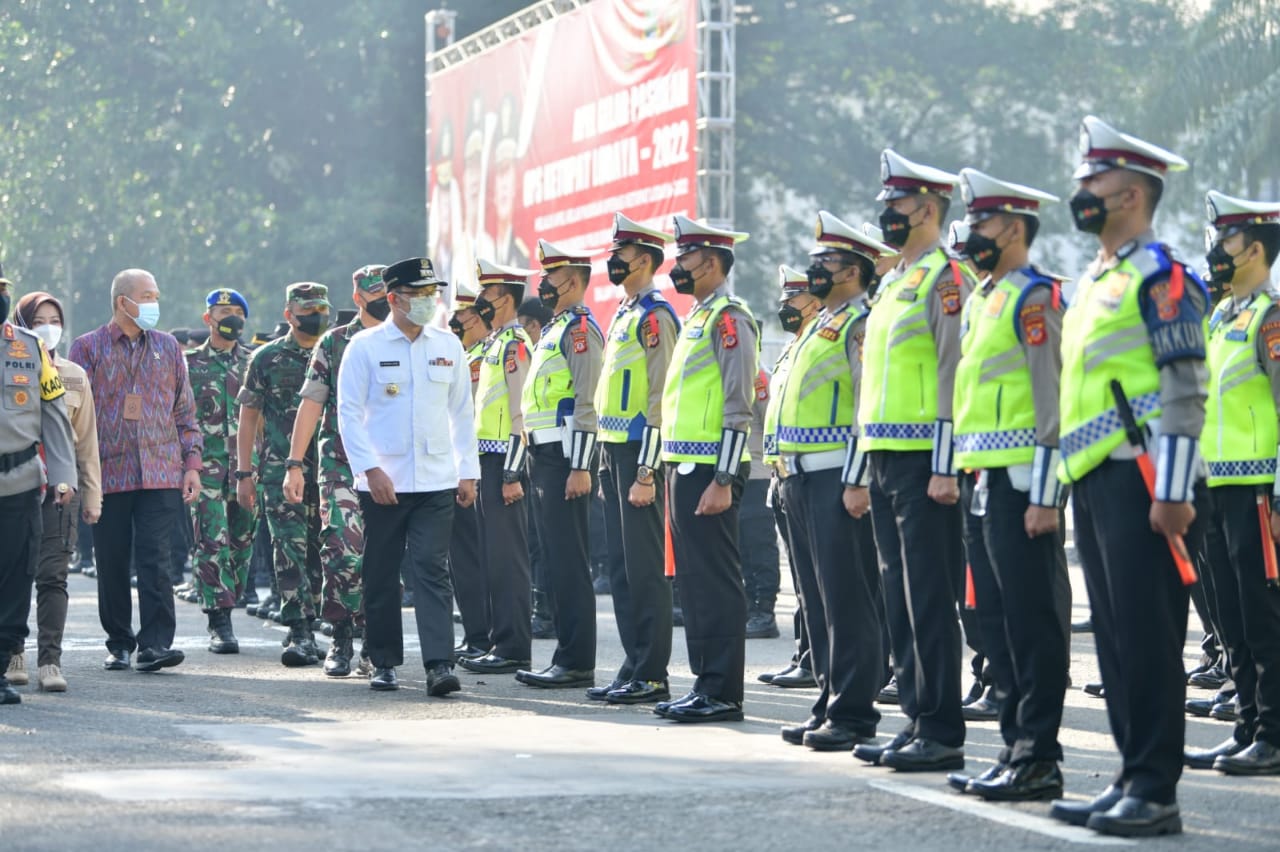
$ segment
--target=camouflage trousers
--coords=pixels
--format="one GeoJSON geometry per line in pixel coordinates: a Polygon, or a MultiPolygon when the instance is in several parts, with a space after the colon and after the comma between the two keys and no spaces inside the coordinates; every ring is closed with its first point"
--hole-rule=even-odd
{"type": "Polygon", "coordinates": [[[323,576],[323,599],[322,618],[330,623],[351,620],[363,624],[361,565],[364,546],[364,528],[357,495],[347,479],[320,482],[321,557],[323,576]]]}
{"type": "Polygon", "coordinates": [[[294,504],[285,501],[282,492],[282,481],[262,484],[263,515],[267,522],[273,543],[273,567],[281,600],[281,621],[286,624],[301,620],[314,618],[321,608],[320,592],[322,586],[320,548],[319,491],[315,482],[306,482],[302,503],[294,504]]]}
{"type": "Polygon", "coordinates": [[[236,500],[234,491],[226,489],[223,482],[202,478],[201,489],[195,504],[193,523],[195,550],[193,578],[204,609],[233,608],[246,585],[257,519],[255,513],[244,510],[236,500]]]}

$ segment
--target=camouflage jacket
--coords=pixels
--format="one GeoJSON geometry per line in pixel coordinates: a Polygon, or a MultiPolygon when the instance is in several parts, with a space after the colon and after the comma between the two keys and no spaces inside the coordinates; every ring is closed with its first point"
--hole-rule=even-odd
{"type": "Polygon", "coordinates": [[[207,342],[185,352],[190,384],[194,395],[196,424],[204,440],[202,477],[208,480],[216,480],[227,486],[229,473],[237,469],[237,454],[236,441],[238,422],[238,409],[237,400],[250,351],[246,346],[238,343],[226,351],[216,349],[207,342]]]}
{"type": "MultiPolygon", "coordinates": [[[[243,384],[238,396],[239,403],[261,411],[263,431],[257,477],[261,483],[274,485],[283,482],[294,422],[299,402],[299,392],[304,382],[311,351],[300,346],[290,333],[265,344],[253,352],[246,368],[243,384]]],[[[306,452],[306,479],[314,481],[315,459],[315,443],[314,438],[306,452]]]]}
{"type": "Polygon", "coordinates": [[[329,330],[319,340],[312,352],[304,383],[299,395],[323,406],[317,430],[317,439],[321,480],[352,482],[352,475],[339,432],[337,412],[337,376],[345,349],[352,337],[364,328],[358,316],[352,322],[329,330]]]}

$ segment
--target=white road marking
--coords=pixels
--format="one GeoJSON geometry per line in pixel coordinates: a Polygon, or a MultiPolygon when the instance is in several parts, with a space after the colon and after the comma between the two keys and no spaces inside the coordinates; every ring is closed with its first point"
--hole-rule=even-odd
{"type": "Polygon", "coordinates": [[[984,819],[999,824],[1074,843],[1092,845],[1127,846],[1136,845],[1135,841],[1097,834],[1086,828],[1072,826],[1044,817],[1040,817],[984,802],[974,798],[900,782],[873,780],[868,785],[879,790],[984,819]]]}

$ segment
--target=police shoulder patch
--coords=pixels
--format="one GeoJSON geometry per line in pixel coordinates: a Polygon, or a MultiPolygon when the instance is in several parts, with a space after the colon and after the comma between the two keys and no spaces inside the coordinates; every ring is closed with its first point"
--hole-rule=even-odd
{"type": "Polygon", "coordinates": [[[941,303],[944,314],[951,315],[958,313],[962,307],[962,303],[960,286],[953,280],[937,283],[935,288],[941,303]]]}
{"type": "Polygon", "coordinates": [[[1022,307],[1019,316],[1022,340],[1029,346],[1039,346],[1046,342],[1047,334],[1044,308],[1044,304],[1027,304],[1022,307]]]}
{"type": "Polygon", "coordinates": [[[1280,321],[1272,321],[1263,325],[1260,330],[1260,334],[1269,360],[1280,361],[1280,321]]]}

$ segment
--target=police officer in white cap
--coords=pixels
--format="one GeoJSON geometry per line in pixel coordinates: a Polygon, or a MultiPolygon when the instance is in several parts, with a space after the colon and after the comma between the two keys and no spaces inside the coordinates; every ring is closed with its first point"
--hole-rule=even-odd
{"type": "Polygon", "coordinates": [[[878,257],[893,250],[823,210],[818,214],[813,261],[807,272],[810,293],[824,301],[823,312],[799,342],[781,400],[777,434],[784,500],[810,546],[810,571],[798,576],[807,614],[818,616],[808,625],[814,666],[821,692],[806,723],[782,729],[783,739],[823,751],[847,750],[874,737],[880,716],[874,705],[885,668],[881,643],[881,592],[874,538],[869,515],[869,482],[865,454],[858,452],[856,403],[862,379],[862,347],[869,310],[868,295],[878,257]]]}
{"type": "Polygon", "coordinates": [[[1077,229],[1097,236],[1101,250],[1083,274],[1063,324],[1063,367],[1060,398],[1060,479],[1072,484],[1075,540],[1086,580],[1109,719],[1124,764],[1112,784],[1090,802],[1055,801],[1051,816],[1109,834],[1140,836],[1181,832],[1176,786],[1182,770],[1186,677],[1182,660],[1188,605],[1188,582],[1195,582],[1192,561],[1202,534],[1192,500],[1205,490],[1198,443],[1205,417],[1205,317],[1208,293],[1197,276],[1156,239],[1151,227],[1167,172],[1187,168],[1179,156],[1087,116],[1083,121],[1080,165],[1073,175],[1080,187],[1069,203],[1077,229]],[[1154,482],[1144,481],[1143,465],[1154,459],[1154,482]],[[1191,550],[1180,571],[1172,553],[1191,550]]]}
{"type": "Polygon", "coordinates": [[[621,537],[623,559],[610,562],[611,595],[625,658],[611,685],[587,689],[587,697],[625,705],[670,699],[667,677],[672,638],[672,587],[665,577],[664,480],[660,466],[661,397],[679,326],[675,312],[654,283],[654,275],[664,261],[664,246],[674,239],[670,234],[641,225],[620,213],[615,213],[613,236],[607,268],[610,282],[623,288],[624,297],[609,327],[603,358],[603,373],[596,389],[595,407],[599,416],[600,481],[604,496],[604,510],[612,515],[621,537]]]}
{"type": "Polygon", "coordinates": [[[1059,200],[1048,193],[997,179],[973,169],[960,171],[961,195],[967,207],[965,253],[984,280],[966,303],[954,395],[956,458],[958,467],[978,473],[966,477],[968,497],[966,528],[980,634],[1001,699],[1000,726],[1005,746],[992,767],[977,777],[951,775],[952,786],[988,799],[1019,800],[1053,798],[1062,795],[1061,748],[1058,737],[1066,685],[1068,651],[1066,625],[1049,628],[1060,620],[1058,575],[1066,570],[1057,528],[1061,488],[1056,476],[1061,329],[1064,306],[1058,281],[1030,264],[1027,253],[1038,231],[1040,206],[1059,200]],[[984,559],[972,559],[975,550],[984,552],[984,559]]]}
{"type": "Polygon", "coordinates": [[[957,176],[913,162],[887,149],[881,161],[883,211],[880,220],[885,242],[902,250],[898,265],[883,277],[866,327],[863,376],[859,405],[859,449],[869,455],[871,511],[881,568],[886,612],[901,706],[909,723],[888,745],[859,744],[854,756],[903,771],[963,769],[965,728],[960,705],[960,633],[954,607],[963,573],[959,495],[952,441],[952,390],[959,351],[960,309],[972,285],[967,272],[943,247],[940,234],[957,176]]]}
{"type": "Polygon", "coordinates": [[[588,513],[592,490],[598,423],[595,394],[602,368],[604,336],[584,301],[591,273],[591,252],[564,248],[539,239],[538,254],[543,272],[538,295],[543,304],[555,313],[536,346],[522,396],[522,409],[532,465],[532,481],[546,550],[549,583],[558,643],[550,665],[538,671],[518,670],[515,679],[529,686],[544,688],[593,687],[596,652],[595,598],[588,559],[588,513]]]}
{"type": "Polygon", "coordinates": [[[1269,278],[1280,247],[1280,203],[1239,199],[1211,190],[1206,198],[1210,225],[1207,233],[1209,274],[1213,283],[1227,291],[1209,322],[1207,362],[1210,375],[1202,451],[1208,464],[1209,505],[1206,542],[1208,569],[1202,578],[1211,590],[1239,707],[1233,735],[1215,748],[1188,750],[1184,761],[1190,768],[1212,768],[1231,775],[1280,775],[1280,590],[1274,539],[1280,534],[1276,466],[1279,444],[1277,411],[1280,406],[1280,297],[1269,278]]]}
{"type": "Polygon", "coordinates": [[[654,705],[657,714],[678,722],[742,721],[747,605],[741,573],[738,539],[738,508],[749,469],[748,441],[758,364],[758,329],[746,303],[730,294],[726,279],[733,265],[733,246],[748,235],[716,228],[677,215],[674,219],[678,259],[671,276],[677,292],[695,297],[696,304],[687,316],[670,365],[662,401],[663,447],[667,489],[667,512],[683,608],[689,662],[696,679],[692,690],[680,699],[654,705]]]}

